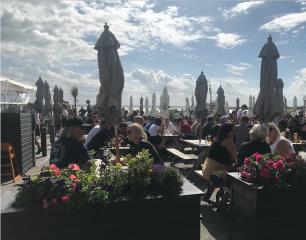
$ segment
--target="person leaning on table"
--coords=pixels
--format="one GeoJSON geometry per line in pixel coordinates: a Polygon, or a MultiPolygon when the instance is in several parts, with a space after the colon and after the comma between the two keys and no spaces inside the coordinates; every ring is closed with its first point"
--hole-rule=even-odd
{"type": "Polygon", "coordinates": [[[223,177],[226,172],[231,169],[233,164],[237,161],[237,153],[236,146],[234,141],[235,129],[235,125],[229,122],[228,122],[221,125],[217,135],[209,149],[207,157],[204,163],[202,168],[203,176],[206,180],[210,181],[210,176],[214,174],[223,177]]]}
{"type": "Polygon", "coordinates": [[[74,118],[63,119],[62,126],[63,126],[60,132],[60,138],[56,141],[52,147],[50,157],[50,164],[55,164],[57,167],[62,168],[68,167],[69,164],[74,163],[78,164],[82,167],[90,158],[87,149],[83,145],[83,134],[84,132],[82,128],[83,121],[76,117],[72,117],[74,118]]]}

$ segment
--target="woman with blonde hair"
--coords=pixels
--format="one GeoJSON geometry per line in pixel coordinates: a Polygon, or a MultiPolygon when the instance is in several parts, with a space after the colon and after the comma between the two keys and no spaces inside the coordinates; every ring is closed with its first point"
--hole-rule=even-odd
{"type": "Polygon", "coordinates": [[[266,139],[268,135],[269,131],[267,127],[265,125],[261,124],[255,124],[252,128],[249,133],[250,138],[250,142],[245,142],[241,144],[241,147],[238,153],[238,166],[240,166],[244,163],[244,159],[254,154],[254,153],[258,153],[262,154],[271,153],[271,151],[270,146],[266,143],[266,139]]]}
{"type": "Polygon", "coordinates": [[[275,125],[272,121],[271,123],[268,123],[267,126],[269,130],[268,138],[268,142],[270,146],[272,153],[276,153],[282,156],[287,156],[295,152],[294,148],[291,142],[286,138],[282,136],[279,129],[276,124],[275,125]]]}
{"type": "Polygon", "coordinates": [[[127,134],[130,145],[129,155],[130,154],[134,156],[136,155],[144,149],[149,150],[150,155],[154,158],[154,163],[162,163],[162,161],[157,151],[153,145],[149,142],[147,140],[147,136],[143,128],[140,124],[136,123],[132,123],[134,124],[130,124],[127,128],[127,134]]]}

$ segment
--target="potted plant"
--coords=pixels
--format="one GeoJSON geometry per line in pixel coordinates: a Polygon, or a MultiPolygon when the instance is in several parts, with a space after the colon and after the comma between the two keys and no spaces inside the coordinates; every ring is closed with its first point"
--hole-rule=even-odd
{"type": "Polygon", "coordinates": [[[250,157],[245,159],[242,167],[235,173],[228,173],[227,176],[231,191],[231,239],[300,239],[304,238],[306,231],[306,164],[304,160],[295,155],[288,157],[284,157],[273,154],[267,154],[263,155],[256,153],[250,157]]]}
{"type": "Polygon", "coordinates": [[[142,151],[135,157],[127,156],[119,163],[105,165],[100,162],[94,162],[88,165],[86,169],[80,169],[78,165],[72,163],[67,169],[59,169],[54,164],[42,170],[39,175],[33,178],[26,177],[20,187],[12,208],[7,209],[2,212],[2,237],[6,239],[78,239],[103,237],[105,239],[168,239],[174,237],[178,239],[199,239],[200,234],[199,223],[200,197],[202,193],[190,183],[175,169],[153,164],[153,160],[147,151],[142,151]],[[34,225],[34,229],[29,226],[34,225]]]}

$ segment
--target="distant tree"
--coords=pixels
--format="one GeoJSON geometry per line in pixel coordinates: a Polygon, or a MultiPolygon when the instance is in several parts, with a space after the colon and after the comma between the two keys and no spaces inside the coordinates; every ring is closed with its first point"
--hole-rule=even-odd
{"type": "Polygon", "coordinates": [[[75,86],[73,86],[71,90],[71,95],[73,96],[74,100],[74,110],[76,116],[77,113],[76,105],[76,101],[78,94],[78,88],[75,86]]]}

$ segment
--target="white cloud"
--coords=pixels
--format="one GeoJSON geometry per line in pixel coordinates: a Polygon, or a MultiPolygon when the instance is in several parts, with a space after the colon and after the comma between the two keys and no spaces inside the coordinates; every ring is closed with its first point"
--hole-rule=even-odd
{"type": "Polygon", "coordinates": [[[306,67],[299,70],[293,80],[287,88],[285,86],[284,91],[284,92],[286,96],[291,96],[292,98],[292,99],[288,99],[289,104],[291,101],[292,103],[293,95],[294,96],[296,96],[298,101],[298,104],[302,106],[303,102],[302,100],[305,95],[306,97],[306,67]]]}
{"type": "Polygon", "coordinates": [[[224,67],[225,65],[227,71],[232,74],[240,76],[245,74],[244,73],[249,69],[249,68],[253,66],[253,65],[246,63],[240,63],[239,65],[229,64],[224,64],[224,67]]]}
{"type": "Polygon", "coordinates": [[[266,23],[259,28],[262,30],[279,32],[287,32],[293,30],[298,27],[302,24],[306,23],[306,12],[303,12],[299,13],[290,13],[286,15],[276,18],[271,21],[266,23]]]}
{"type": "Polygon", "coordinates": [[[244,2],[236,4],[235,6],[230,9],[226,9],[222,10],[222,15],[227,19],[232,18],[236,16],[244,14],[248,14],[251,9],[254,8],[255,8],[265,3],[263,2],[265,1],[246,1],[248,2],[244,2]]]}
{"type": "Polygon", "coordinates": [[[242,44],[248,41],[243,37],[237,34],[231,33],[219,33],[214,37],[210,39],[214,39],[216,41],[216,45],[219,47],[224,48],[228,48],[230,49],[242,44]]]}

